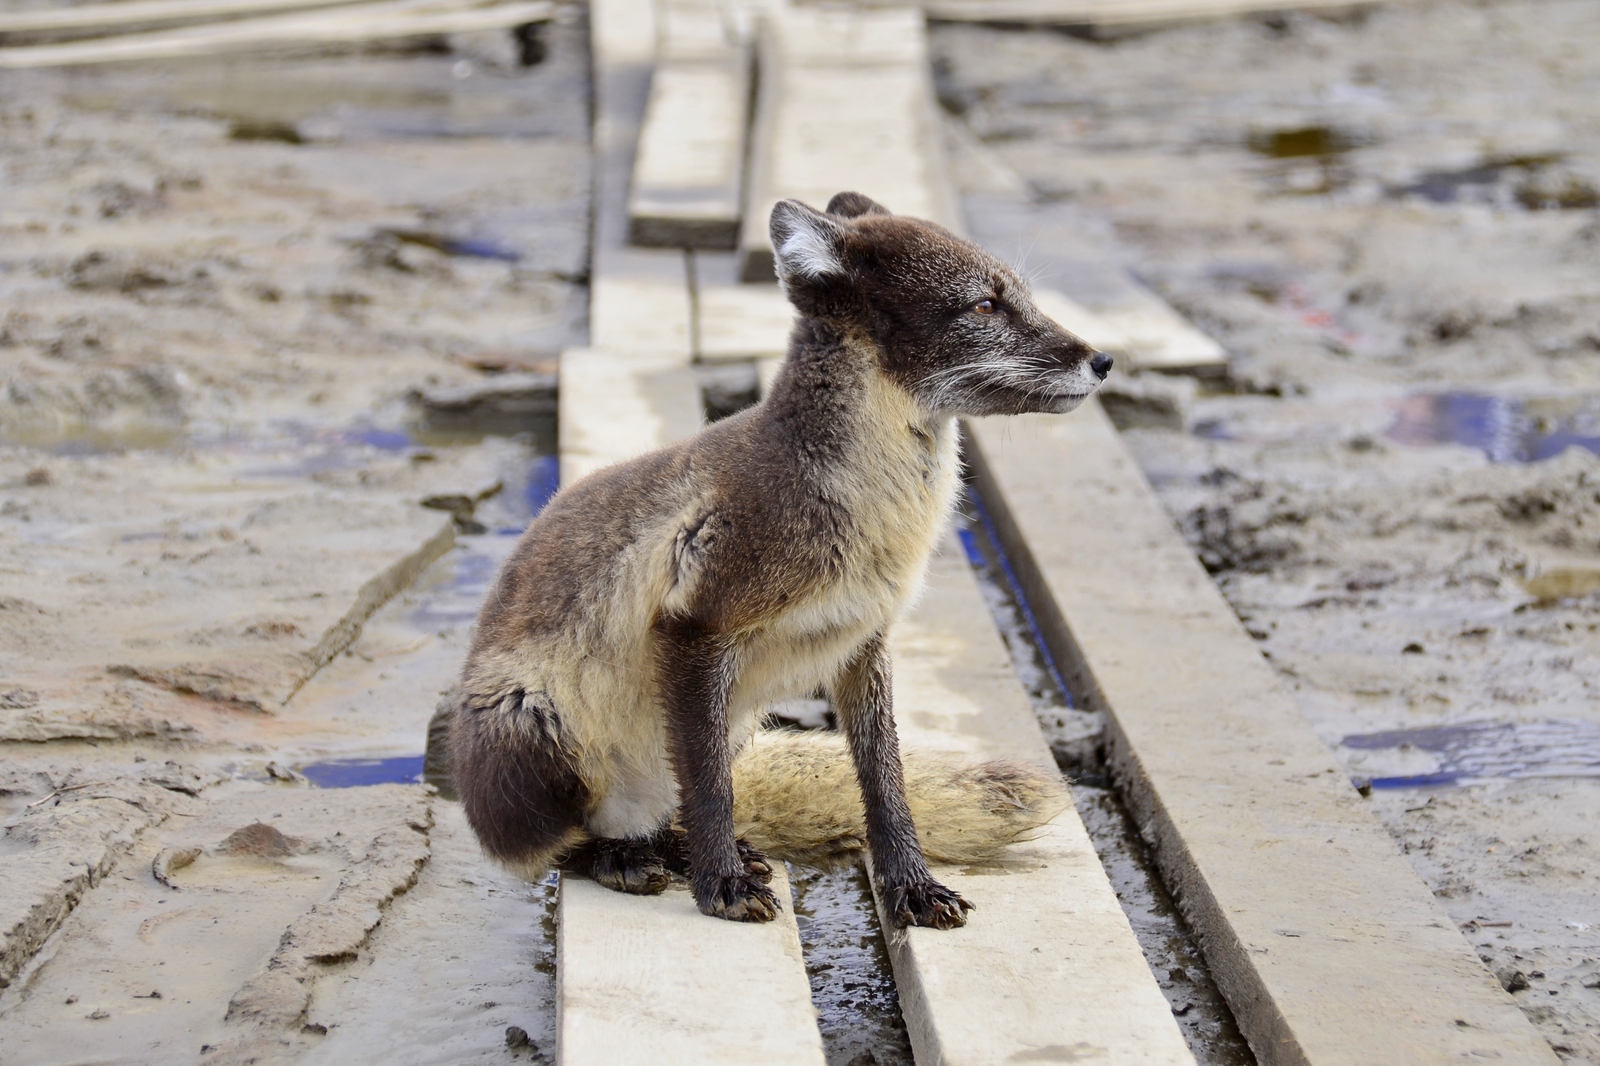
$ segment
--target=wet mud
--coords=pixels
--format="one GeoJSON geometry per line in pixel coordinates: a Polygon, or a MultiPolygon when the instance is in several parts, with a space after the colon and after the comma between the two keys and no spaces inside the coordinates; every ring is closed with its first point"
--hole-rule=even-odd
{"type": "Polygon", "coordinates": [[[485,864],[457,808],[420,783],[427,722],[454,677],[487,583],[530,518],[554,491],[554,355],[586,340],[590,176],[587,34],[569,15],[532,35],[476,34],[389,48],[7,74],[0,91],[0,601],[0,957],[0,1060],[22,1063],[86,1056],[120,1061],[553,1062],[554,884],[528,885],[485,864]]]}
{"type": "Polygon", "coordinates": [[[866,872],[860,864],[848,863],[824,869],[791,864],[789,868],[796,917],[828,1066],[913,1066],[913,1058],[885,945],[866,872]]]}
{"type": "Polygon", "coordinates": [[[974,148],[957,168],[973,225],[1042,281],[1090,303],[1107,281],[1085,266],[1099,257],[1147,282],[1229,350],[1230,375],[1198,382],[1112,376],[1107,406],[1167,508],[1319,735],[1333,748],[1419,873],[1561,1057],[1600,1063],[1600,927],[1593,888],[1600,861],[1593,827],[1595,695],[1600,680],[1596,400],[1600,389],[1600,64],[1592,47],[1600,22],[1594,6],[1563,0],[1487,4],[1438,0],[1370,7],[1341,16],[1277,15],[1175,27],[1104,41],[1001,28],[944,25],[933,33],[942,103],[974,148]]]}

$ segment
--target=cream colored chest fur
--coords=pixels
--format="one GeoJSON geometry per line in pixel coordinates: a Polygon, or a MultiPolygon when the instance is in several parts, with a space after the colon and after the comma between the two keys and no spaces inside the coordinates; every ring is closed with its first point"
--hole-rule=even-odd
{"type": "Polygon", "coordinates": [[[876,376],[869,383],[868,401],[859,411],[849,460],[830,470],[823,491],[851,516],[851,536],[842,547],[844,565],[841,578],[818,588],[812,596],[800,600],[745,642],[734,702],[743,707],[802,694],[833,680],[849,655],[867,638],[887,627],[915,601],[921,591],[928,560],[949,516],[959,485],[959,441],[953,420],[929,421],[902,391],[876,376]]]}

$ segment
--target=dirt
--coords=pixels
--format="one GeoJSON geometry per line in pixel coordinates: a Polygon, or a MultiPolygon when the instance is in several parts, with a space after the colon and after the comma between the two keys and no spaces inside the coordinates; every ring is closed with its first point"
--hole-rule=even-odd
{"type": "Polygon", "coordinates": [[[1600,799],[1600,596],[1600,462],[1592,413],[1600,386],[1600,90],[1600,12],[1584,2],[1379,4],[1335,17],[1279,14],[1109,38],[988,27],[940,26],[934,36],[942,101],[977,143],[984,165],[959,167],[970,212],[1039,278],[1086,299],[1101,282],[1080,265],[1094,255],[1132,271],[1227,347],[1229,377],[1180,385],[1144,377],[1123,385],[1113,411],[1157,492],[1319,734],[1332,746],[1435,895],[1563,1058],[1600,1063],[1600,842],[1594,819],[1600,799]],[[993,223],[1007,189],[1023,226],[993,223]]]}
{"type": "Polygon", "coordinates": [[[0,1060],[24,1063],[87,1055],[139,1061],[345,1061],[375,1054],[391,1062],[554,1061],[552,885],[528,885],[488,867],[455,806],[417,779],[428,718],[458,667],[483,589],[520,528],[552,490],[554,355],[586,341],[590,177],[587,32],[572,11],[541,31],[544,58],[525,68],[511,33],[466,35],[406,49],[272,55],[7,75],[0,90],[0,722],[0,852],[9,873],[0,896],[0,1060]]]}
{"type": "MultiPolygon", "coordinates": [[[[510,34],[469,35],[404,49],[7,74],[0,93],[0,749],[0,853],[12,873],[0,898],[0,1057],[23,1063],[73,1054],[348,1061],[554,1061],[552,886],[523,884],[484,865],[455,806],[415,780],[429,718],[459,663],[478,602],[513,533],[552,490],[550,377],[556,352],[585,343],[590,197],[587,41],[568,15],[543,31],[544,59],[525,68],[510,34]]],[[[934,31],[941,98],[977,148],[958,162],[970,218],[1053,283],[1092,304],[1111,261],[1155,288],[1230,349],[1231,375],[1202,383],[1143,377],[1120,387],[1122,422],[1152,481],[1245,623],[1452,917],[1565,1058],[1600,1063],[1600,916],[1595,903],[1600,720],[1592,709],[1600,606],[1600,467],[1584,448],[1600,442],[1600,66],[1593,4],[1396,3],[1332,18],[1272,15],[1095,41],[1055,31],[945,26],[934,31]]],[[[817,997],[837,999],[830,1050],[902,1062],[907,1053],[857,877],[848,871],[804,883],[808,950],[817,997]]],[[[1113,801],[1090,786],[1079,799],[1105,851],[1180,1022],[1210,1062],[1249,1060],[1150,871],[1122,862],[1137,846],[1113,801]]],[[[1066,763],[1092,750],[1096,723],[1041,703],[1066,763]]],[[[1049,681],[1022,671],[1037,704],[1049,681]]]]}

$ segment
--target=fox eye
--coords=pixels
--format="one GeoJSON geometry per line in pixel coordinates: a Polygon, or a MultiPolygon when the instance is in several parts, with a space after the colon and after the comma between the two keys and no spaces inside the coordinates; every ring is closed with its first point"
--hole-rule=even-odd
{"type": "Polygon", "coordinates": [[[984,299],[973,305],[971,309],[974,313],[981,315],[993,315],[997,309],[994,301],[989,299],[984,299]]]}

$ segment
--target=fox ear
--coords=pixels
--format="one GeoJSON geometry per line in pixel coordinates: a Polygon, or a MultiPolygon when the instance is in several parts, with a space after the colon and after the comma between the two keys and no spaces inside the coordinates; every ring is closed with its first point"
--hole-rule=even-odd
{"type": "Polygon", "coordinates": [[[781,200],[774,207],[770,216],[769,231],[779,278],[786,286],[795,281],[818,280],[831,276],[841,277],[846,273],[842,260],[844,230],[837,221],[795,200],[781,200]]]}
{"type": "Polygon", "coordinates": [[[868,215],[879,215],[886,216],[891,214],[887,208],[861,193],[852,191],[843,191],[831,198],[825,210],[828,214],[844,218],[856,218],[868,215]]]}

